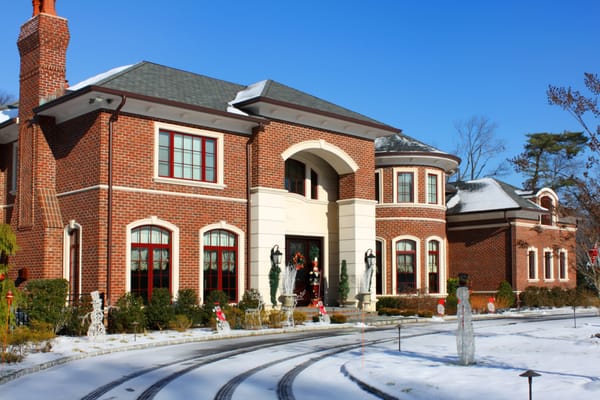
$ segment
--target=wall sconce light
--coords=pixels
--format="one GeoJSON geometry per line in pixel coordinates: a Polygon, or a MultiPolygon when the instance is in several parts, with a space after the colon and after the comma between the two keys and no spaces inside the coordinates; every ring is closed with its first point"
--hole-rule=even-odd
{"type": "Polygon", "coordinates": [[[282,257],[282,253],[279,250],[279,246],[275,244],[271,250],[271,254],[270,256],[273,264],[278,266],[281,262],[282,257]]]}
{"type": "Polygon", "coordinates": [[[373,267],[375,265],[376,257],[373,253],[372,249],[368,249],[365,253],[365,257],[364,258],[366,266],[369,268],[373,267]]]}

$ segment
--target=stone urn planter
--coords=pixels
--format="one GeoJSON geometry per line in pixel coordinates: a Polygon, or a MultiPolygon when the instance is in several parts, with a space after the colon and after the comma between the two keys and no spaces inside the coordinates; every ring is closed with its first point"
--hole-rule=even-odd
{"type": "Polygon", "coordinates": [[[285,307],[290,308],[295,306],[296,299],[296,295],[294,294],[285,294],[281,295],[279,300],[281,301],[282,305],[282,307],[285,307]]]}
{"type": "Polygon", "coordinates": [[[371,303],[371,293],[369,292],[362,292],[355,295],[358,300],[358,308],[361,309],[367,309],[371,303]]]}

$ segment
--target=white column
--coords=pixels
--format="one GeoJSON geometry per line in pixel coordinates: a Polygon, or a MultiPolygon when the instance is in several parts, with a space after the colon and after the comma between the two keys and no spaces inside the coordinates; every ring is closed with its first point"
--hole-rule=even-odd
{"type": "MultiPolygon", "coordinates": [[[[339,212],[339,229],[340,261],[346,259],[350,290],[348,298],[350,300],[355,299],[356,295],[360,292],[361,284],[366,266],[364,262],[365,253],[369,248],[375,250],[376,227],[375,224],[375,201],[359,199],[338,200],[339,212]]],[[[365,311],[375,311],[375,285],[371,284],[371,297],[372,301],[365,311]]]]}
{"type": "Polygon", "coordinates": [[[257,188],[252,190],[250,200],[250,270],[250,289],[258,289],[265,303],[270,306],[270,294],[269,273],[271,265],[270,252],[274,245],[278,245],[281,252],[285,255],[285,195],[286,191],[268,188],[257,188]]]}

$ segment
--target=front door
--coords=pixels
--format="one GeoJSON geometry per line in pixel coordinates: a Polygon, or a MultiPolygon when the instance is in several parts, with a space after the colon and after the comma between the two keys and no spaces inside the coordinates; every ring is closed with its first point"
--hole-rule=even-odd
{"type": "Polygon", "coordinates": [[[286,265],[294,265],[297,269],[294,292],[297,296],[297,306],[307,306],[315,303],[315,300],[322,299],[324,291],[323,285],[322,238],[310,237],[286,236],[286,256],[285,261],[286,265]],[[316,264],[317,270],[313,271],[316,264]]]}

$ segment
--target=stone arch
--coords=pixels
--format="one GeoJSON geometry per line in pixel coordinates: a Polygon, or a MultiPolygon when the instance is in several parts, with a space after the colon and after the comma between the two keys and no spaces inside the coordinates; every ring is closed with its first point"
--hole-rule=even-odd
{"type": "Polygon", "coordinates": [[[282,160],[286,160],[295,154],[301,152],[307,152],[315,155],[321,158],[331,165],[339,175],[343,175],[356,172],[359,168],[358,164],[342,149],[322,139],[317,140],[311,140],[300,142],[289,147],[281,153],[282,160]]]}

